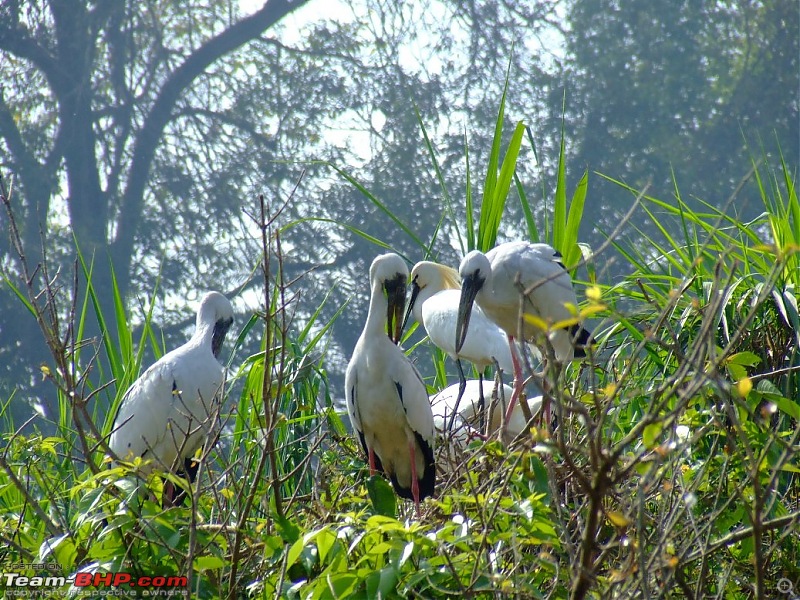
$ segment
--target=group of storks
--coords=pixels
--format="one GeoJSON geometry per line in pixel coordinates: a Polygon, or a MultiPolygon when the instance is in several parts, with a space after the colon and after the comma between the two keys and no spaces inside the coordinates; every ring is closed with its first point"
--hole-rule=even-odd
{"type": "MultiPolygon", "coordinates": [[[[547,244],[509,241],[485,253],[473,250],[464,257],[458,270],[426,260],[416,264],[409,275],[406,261],[393,252],[376,257],[370,268],[370,302],[366,321],[346,371],[346,401],[350,420],[367,455],[371,475],[381,471],[390,478],[398,496],[414,500],[418,516],[421,500],[434,494],[436,475],[434,456],[435,425],[448,432],[465,414],[479,414],[483,423],[484,392],[482,378],[477,384],[479,411],[474,409],[475,395],[459,410],[467,385],[460,359],[474,363],[481,374],[489,364],[514,373],[514,382],[505,410],[489,416],[492,425],[484,431],[505,434],[509,424],[521,418],[517,407],[525,384],[517,342],[528,343],[562,363],[582,354],[590,334],[578,324],[577,298],[560,254],[547,244]],[[431,341],[456,361],[459,375],[458,393],[437,408],[437,399],[430,400],[424,381],[398,343],[411,315],[422,325],[431,341]],[[411,295],[406,309],[406,294],[410,279],[411,295]]],[[[109,440],[109,448],[118,460],[131,461],[141,456],[144,473],[157,469],[185,473],[191,483],[198,472],[197,449],[214,436],[225,371],[218,359],[224,338],[233,321],[233,308],[225,295],[211,291],[200,302],[194,336],[185,344],[163,356],[134,382],[123,397],[109,440]]],[[[176,503],[183,493],[165,485],[164,504],[176,503]]]]}

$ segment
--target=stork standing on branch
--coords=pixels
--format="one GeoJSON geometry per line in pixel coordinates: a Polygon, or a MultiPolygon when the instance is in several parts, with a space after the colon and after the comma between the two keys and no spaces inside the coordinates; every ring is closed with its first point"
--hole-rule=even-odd
{"type": "MultiPolygon", "coordinates": [[[[120,405],[109,441],[109,447],[117,458],[128,462],[139,456],[148,462],[144,469],[145,474],[155,469],[185,474],[191,484],[194,480],[200,464],[192,458],[204,441],[216,433],[211,429],[217,417],[224,377],[224,367],[218,360],[225,337],[233,322],[233,310],[228,298],[217,292],[210,292],[203,297],[197,313],[195,333],[187,343],[166,354],[143,373],[128,389],[120,405]]],[[[176,491],[171,484],[165,484],[163,502],[165,506],[176,504],[184,498],[184,491],[176,491]]]]}
{"type": "Polygon", "coordinates": [[[367,319],[346,371],[346,400],[350,420],[368,457],[371,476],[380,470],[390,477],[396,493],[401,497],[414,500],[418,517],[420,514],[420,501],[434,493],[435,481],[434,448],[434,424],[426,388],[419,374],[397,344],[401,333],[408,269],[402,258],[390,253],[376,257],[370,268],[371,295],[367,319]]]}
{"type": "MultiPolygon", "coordinates": [[[[518,337],[541,347],[543,343],[552,345],[555,357],[560,363],[584,355],[583,345],[589,342],[590,333],[575,322],[577,315],[577,300],[569,274],[561,261],[561,254],[545,243],[510,242],[499,245],[485,254],[476,250],[467,254],[461,262],[459,270],[462,280],[456,337],[456,350],[462,347],[468,331],[473,303],[477,302],[488,318],[506,333],[512,358],[514,373],[514,388],[506,413],[506,422],[510,419],[524,383],[520,361],[516,354],[514,340],[518,337]],[[545,325],[547,335],[536,323],[545,325]],[[570,326],[558,324],[571,321],[570,326]]],[[[549,405],[544,405],[545,418],[549,421],[549,405]]]]}

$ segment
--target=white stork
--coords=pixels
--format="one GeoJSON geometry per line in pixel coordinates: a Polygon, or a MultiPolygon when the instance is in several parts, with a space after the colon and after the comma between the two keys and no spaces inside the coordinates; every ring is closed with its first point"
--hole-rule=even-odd
{"type": "Polygon", "coordinates": [[[395,342],[400,338],[408,272],[406,264],[398,255],[390,253],[376,257],[370,268],[371,295],[367,320],[346,371],[346,400],[350,420],[368,457],[371,475],[380,470],[389,476],[396,492],[401,497],[414,500],[418,517],[420,513],[420,501],[434,493],[435,481],[433,417],[425,385],[417,371],[395,342]]]}
{"type": "MultiPolygon", "coordinates": [[[[120,405],[109,441],[110,450],[121,460],[130,461],[137,457],[150,461],[144,469],[145,474],[155,469],[182,472],[193,482],[199,466],[192,458],[196,451],[210,435],[224,380],[224,368],[218,361],[223,341],[233,321],[233,310],[228,298],[217,292],[210,292],[203,297],[197,313],[195,333],[188,342],[163,356],[140,376],[127,391],[120,405]]],[[[164,504],[175,504],[183,498],[182,491],[175,494],[173,489],[165,484],[164,504]]]]}
{"type": "MultiPolygon", "coordinates": [[[[485,254],[479,251],[472,251],[465,256],[459,267],[462,282],[456,338],[456,349],[462,348],[468,330],[472,306],[475,301],[487,316],[507,334],[514,370],[514,389],[507,411],[506,420],[508,422],[523,386],[522,370],[514,348],[514,339],[520,333],[524,342],[541,343],[542,332],[520,316],[531,315],[550,325],[576,317],[577,300],[570,277],[560,260],[562,255],[545,243],[510,242],[499,245],[485,254]]],[[[582,344],[587,343],[590,333],[578,325],[567,328],[552,329],[547,336],[557,359],[562,362],[583,355],[582,344]]]]}
{"type": "MultiPolygon", "coordinates": [[[[461,401],[457,402],[460,384],[453,384],[430,398],[436,429],[445,434],[458,445],[463,448],[471,437],[480,437],[475,430],[478,425],[481,398],[483,394],[483,382],[479,380],[467,380],[461,401]]],[[[489,421],[488,434],[492,435],[500,431],[503,414],[503,408],[509,401],[513,392],[510,386],[504,384],[497,391],[497,401],[491,413],[489,421]]],[[[521,402],[517,402],[506,425],[504,442],[511,441],[527,428],[528,422],[523,411],[521,402]]],[[[532,416],[536,416],[542,406],[542,396],[538,395],[526,399],[532,416]]]]}
{"type": "MultiPolygon", "coordinates": [[[[412,312],[416,321],[423,325],[430,340],[456,361],[459,377],[459,391],[452,414],[454,419],[467,382],[461,364],[462,359],[472,362],[477,368],[482,382],[484,369],[496,360],[501,370],[505,372],[514,372],[510,350],[504,332],[487,318],[478,306],[473,306],[470,321],[470,328],[460,349],[456,351],[455,336],[460,298],[460,277],[455,269],[429,261],[420,261],[411,270],[412,293],[403,323],[403,329],[412,312]]],[[[484,397],[482,384],[478,388],[479,416],[483,419],[484,397]]]]}

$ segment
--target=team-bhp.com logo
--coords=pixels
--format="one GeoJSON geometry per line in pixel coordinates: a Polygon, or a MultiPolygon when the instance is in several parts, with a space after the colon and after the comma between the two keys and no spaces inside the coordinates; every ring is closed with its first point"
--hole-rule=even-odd
{"type": "Polygon", "coordinates": [[[137,595],[158,597],[185,595],[188,581],[186,576],[134,576],[128,573],[119,572],[101,573],[79,572],[66,577],[62,576],[29,576],[7,571],[0,576],[6,597],[13,596],[25,597],[50,594],[67,586],[78,588],[95,588],[106,591],[103,595],[126,595],[129,590],[137,595]]]}

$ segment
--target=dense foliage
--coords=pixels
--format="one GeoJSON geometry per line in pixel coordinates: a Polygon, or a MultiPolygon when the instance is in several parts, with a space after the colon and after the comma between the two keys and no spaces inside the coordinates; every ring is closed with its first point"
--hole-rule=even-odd
{"type": "MultiPolygon", "coordinates": [[[[100,305],[95,288],[82,292],[63,274],[53,275],[45,263],[27,271],[27,284],[13,287],[19,304],[38,318],[53,357],[41,374],[56,390],[60,408],[56,435],[24,432],[5,409],[4,451],[0,455],[0,534],[8,561],[30,576],[115,571],[148,576],[186,576],[193,597],[323,598],[464,597],[484,598],[691,597],[770,598],[800,581],[800,506],[798,458],[800,451],[800,322],[797,308],[800,208],[791,173],[756,165],[765,214],[755,222],[743,223],[716,210],[692,211],[677,194],[671,203],[631,189],[634,206],[652,215],[661,233],[634,247],[612,235],[605,245],[582,253],[576,243],[587,188],[583,179],[568,204],[563,167],[558,172],[554,211],[543,228],[528,222],[534,240],[542,230],[562,251],[579,282],[582,315],[594,325],[599,341],[589,361],[564,367],[554,363],[530,373],[551,394],[558,425],[554,431],[536,427],[506,448],[497,441],[473,442],[465,455],[452,454],[445,439],[438,448],[439,483],[435,500],[425,502],[420,521],[409,503],[397,502],[385,479],[368,476],[359,447],[336,412],[326,376],[326,339],[331,323],[319,318],[324,298],[310,320],[297,320],[291,282],[283,271],[283,246],[290,242],[294,224],[262,200],[252,211],[261,237],[262,309],[243,324],[235,345],[260,332],[260,350],[237,362],[219,441],[204,452],[202,476],[189,491],[189,505],[165,509],[155,502],[163,478],[149,478],[146,492],[136,485],[135,466],[111,466],[101,441],[111,422],[92,413],[98,399],[110,393],[116,403],[126,387],[95,389],[87,372],[97,356],[82,357],[81,326],[100,305]],[[614,252],[629,270],[624,282],[605,281],[597,266],[614,252]],[[61,321],[65,303],[74,309],[61,321]]],[[[515,143],[502,155],[501,111],[479,211],[463,235],[469,245],[495,238],[518,157],[515,143]]],[[[162,350],[150,326],[154,298],[147,307],[144,332],[135,341],[118,290],[114,289],[115,314],[101,316],[125,343],[106,336],[104,349],[118,383],[139,373],[144,345],[162,350]]],[[[431,392],[451,367],[434,351],[431,392]]],[[[8,190],[3,191],[4,206],[13,222],[8,190]]],[[[424,343],[411,350],[424,362],[424,343]]],[[[531,212],[523,193],[522,212],[531,212]]]]}

